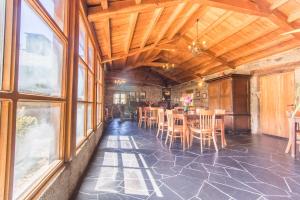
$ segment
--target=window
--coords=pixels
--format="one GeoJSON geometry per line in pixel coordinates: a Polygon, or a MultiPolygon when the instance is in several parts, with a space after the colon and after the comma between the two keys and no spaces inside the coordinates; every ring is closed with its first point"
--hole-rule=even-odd
{"type": "Polygon", "coordinates": [[[77,146],[81,146],[80,145],[86,136],[91,133],[94,127],[93,117],[94,113],[94,101],[95,103],[94,96],[95,98],[94,92],[95,86],[94,82],[95,78],[94,69],[94,48],[90,38],[86,31],[86,28],[83,20],[80,15],[79,34],[79,53],[78,51],[79,56],[78,75],[78,92],[77,96],[78,100],[77,113],[77,125],[76,140],[77,146]]]}
{"type": "Polygon", "coordinates": [[[5,6],[6,1],[4,0],[0,0],[0,11],[1,9],[0,16],[0,91],[2,88],[2,82],[3,70],[3,66],[4,50],[4,37],[5,21],[5,6]]]}
{"type": "Polygon", "coordinates": [[[115,93],[113,97],[113,103],[116,104],[126,104],[126,94],[124,93],[115,93]]]}
{"type": "Polygon", "coordinates": [[[62,96],[62,83],[63,55],[63,47],[62,43],[52,30],[50,28],[27,4],[24,0],[22,4],[20,36],[19,65],[19,91],[26,93],[34,93],[52,96],[62,96]],[[36,24],[33,27],[32,24],[36,24]]]}
{"type": "MultiPolygon", "coordinates": [[[[67,42],[60,39],[64,36],[56,31],[47,17],[41,17],[45,14],[39,15],[45,11],[34,5],[34,2],[22,0],[20,2],[20,31],[17,35],[19,38],[18,52],[12,52],[12,56],[17,55],[18,60],[16,67],[18,70],[18,77],[12,77],[16,80],[18,87],[18,91],[7,91],[7,99],[1,100],[0,123],[0,127],[4,120],[9,126],[16,124],[16,128],[8,127],[7,134],[14,134],[14,142],[10,141],[10,137],[6,137],[7,143],[0,141],[0,145],[8,145],[14,144],[13,148],[9,145],[6,149],[14,148],[13,155],[7,154],[7,158],[12,158],[13,179],[11,188],[13,199],[18,199],[29,193],[30,191],[39,187],[48,179],[47,177],[56,171],[63,163],[63,158],[61,145],[65,127],[63,121],[65,115],[64,111],[66,101],[64,93],[65,83],[64,65],[65,61],[64,55],[66,50],[67,42]],[[8,111],[8,113],[16,116],[16,121],[12,123],[8,123],[9,117],[3,113],[8,111]]],[[[11,82],[10,76],[6,76],[6,72],[3,73],[3,62],[4,12],[0,12],[0,18],[1,26],[0,30],[1,40],[1,80],[4,76],[6,81],[11,82]]],[[[0,0],[0,9],[13,12],[7,8],[12,8],[12,1],[5,1],[10,5],[5,9],[3,0],[0,0]]],[[[14,21],[12,19],[5,20],[7,28],[11,29],[14,21]]],[[[5,40],[9,46],[13,42],[5,40]]],[[[13,68],[9,64],[4,67],[13,68]]],[[[12,61],[5,61],[6,64],[12,61]]],[[[7,171],[9,176],[10,171],[7,171]]]]}
{"type": "Polygon", "coordinates": [[[84,60],[86,60],[86,35],[85,28],[82,17],[80,17],[79,24],[79,56],[84,60]]]}
{"type": "Polygon", "coordinates": [[[59,140],[60,126],[61,106],[59,103],[37,102],[19,102],[17,109],[16,138],[15,147],[14,178],[14,189],[13,191],[14,199],[18,198],[18,197],[35,183],[47,170],[51,169],[51,166],[59,160],[59,148],[60,138],[59,140]]]}
{"type": "Polygon", "coordinates": [[[104,97],[103,90],[103,69],[101,65],[100,64],[99,60],[97,60],[96,71],[97,69],[97,77],[96,75],[97,81],[96,80],[97,84],[97,125],[99,125],[102,121],[103,123],[103,95],[104,97]]]}
{"type": "Polygon", "coordinates": [[[65,11],[66,1],[64,0],[39,0],[39,1],[47,11],[53,19],[61,29],[62,31],[64,28],[64,21],[65,17],[64,16],[65,14],[64,9],[65,11]]]}

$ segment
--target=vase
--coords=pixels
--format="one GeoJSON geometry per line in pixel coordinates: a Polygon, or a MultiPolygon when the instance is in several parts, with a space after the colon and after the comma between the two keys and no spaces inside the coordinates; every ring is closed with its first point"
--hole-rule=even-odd
{"type": "Polygon", "coordinates": [[[189,106],[184,106],[184,112],[186,112],[186,114],[189,110],[189,106]]]}

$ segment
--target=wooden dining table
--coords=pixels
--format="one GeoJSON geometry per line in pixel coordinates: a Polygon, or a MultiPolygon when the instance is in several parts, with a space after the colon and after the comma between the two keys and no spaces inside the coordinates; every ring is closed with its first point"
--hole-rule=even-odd
{"type": "MultiPolygon", "coordinates": [[[[199,115],[195,114],[183,113],[175,113],[174,116],[174,118],[181,120],[182,120],[183,126],[183,150],[185,150],[187,145],[188,148],[190,148],[190,131],[189,127],[192,122],[193,124],[193,121],[199,119],[199,115]]],[[[227,144],[225,136],[225,122],[224,117],[225,119],[225,114],[215,114],[215,119],[220,121],[221,137],[221,145],[223,149],[227,144]]]]}

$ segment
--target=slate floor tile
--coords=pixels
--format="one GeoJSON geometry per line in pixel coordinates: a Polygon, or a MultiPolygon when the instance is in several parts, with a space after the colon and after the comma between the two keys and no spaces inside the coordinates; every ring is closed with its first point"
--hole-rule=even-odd
{"type": "Polygon", "coordinates": [[[200,152],[199,143],[195,143],[192,148],[182,152],[179,141],[170,149],[164,144],[164,140],[155,136],[155,129],[138,128],[136,122],[127,121],[121,122],[116,118],[107,125],[103,138],[97,148],[78,190],[75,195],[75,200],[161,200],[235,200],[255,200],[300,200],[300,163],[299,158],[293,159],[283,151],[287,141],[263,135],[226,135],[228,146],[216,153],[213,148],[206,148],[204,152],[200,152]]]}

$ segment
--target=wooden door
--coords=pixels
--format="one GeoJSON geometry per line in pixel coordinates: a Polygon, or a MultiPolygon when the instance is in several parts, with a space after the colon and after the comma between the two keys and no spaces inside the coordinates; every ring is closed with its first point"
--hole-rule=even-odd
{"type": "Polygon", "coordinates": [[[220,108],[223,109],[228,113],[232,113],[233,109],[232,108],[232,80],[233,79],[229,78],[221,81],[220,92],[220,108]]]}
{"type": "Polygon", "coordinates": [[[274,74],[260,77],[260,131],[265,134],[268,134],[288,138],[288,123],[286,115],[287,106],[294,103],[294,90],[295,86],[294,79],[294,72],[286,72],[284,73],[274,74]]]}

